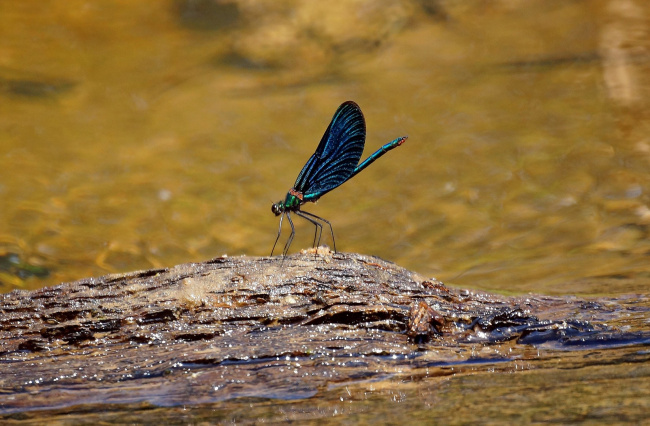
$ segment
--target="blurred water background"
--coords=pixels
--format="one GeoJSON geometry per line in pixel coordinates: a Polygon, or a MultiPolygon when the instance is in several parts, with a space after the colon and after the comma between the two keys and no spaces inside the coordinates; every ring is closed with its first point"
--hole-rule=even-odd
{"type": "MultiPolygon", "coordinates": [[[[354,99],[365,112],[368,133],[364,158],[381,145],[403,134],[410,140],[307,210],[333,222],[339,251],[373,254],[452,285],[509,293],[588,294],[647,293],[650,280],[649,200],[650,124],[650,3],[636,0],[549,1],[545,0],[456,1],[436,0],[255,1],[179,0],[126,2],[71,0],[0,2],[0,293],[17,288],[32,289],[86,277],[200,261],[223,255],[269,255],[279,220],[269,211],[272,202],[282,199],[319,141],[338,104],[354,99]]],[[[311,246],[313,226],[296,218],[297,234],[291,252],[311,246]]]]}

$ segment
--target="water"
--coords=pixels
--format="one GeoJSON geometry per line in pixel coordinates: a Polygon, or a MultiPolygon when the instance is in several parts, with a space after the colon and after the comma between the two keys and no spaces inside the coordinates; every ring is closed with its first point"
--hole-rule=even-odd
{"type": "MultiPolygon", "coordinates": [[[[0,291],[39,287],[89,276],[203,260],[223,254],[269,255],[278,222],[269,209],[272,201],[282,198],[317,145],[336,107],[348,98],[359,103],[366,116],[368,132],[365,156],[399,135],[410,135],[406,144],[306,210],[332,221],[340,250],[373,254],[451,284],[494,291],[592,295],[647,292],[650,212],[648,205],[649,119],[648,36],[650,6],[641,1],[525,2],[336,2],[221,3],[180,1],[127,4],[111,2],[7,3],[0,6],[0,257],[0,291]]],[[[294,250],[311,246],[311,225],[299,220],[294,250]]]]}

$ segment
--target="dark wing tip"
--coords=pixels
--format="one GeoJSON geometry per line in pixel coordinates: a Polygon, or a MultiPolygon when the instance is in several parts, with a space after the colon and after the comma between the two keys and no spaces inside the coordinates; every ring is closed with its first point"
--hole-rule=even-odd
{"type": "Polygon", "coordinates": [[[344,102],[337,108],[337,112],[339,112],[347,108],[351,108],[358,111],[361,116],[363,116],[363,114],[360,107],[356,102],[349,100],[344,102]]]}
{"type": "Polygon", "coordinates": [[[350,105],[355,107],[359,109],[360,109],[359,105],[355,102],[351,100],[349,100],[344,102],[338,107],[340,108],[346,105],[350,105]]]}

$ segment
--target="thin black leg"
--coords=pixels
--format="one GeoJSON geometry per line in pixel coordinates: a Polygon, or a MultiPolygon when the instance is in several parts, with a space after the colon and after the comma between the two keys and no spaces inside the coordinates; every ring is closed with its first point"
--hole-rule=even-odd
{"type": "Polygon", "coordinates": [[[295,229],[294,225],[290,216],[290,214],[287,210],[286,215],[291,227],[291,233],[288,239],[283,252],[283,256],[286,256],[289,248],[295,235],[295,229]]]}
{"type": "Polygon", "coordinates": [[[305,212],[298,210],[295,213],[306,220],[315,225],[315,232],[314,236],[313,247],[317,247],[317,241],[319,245],[321,243],[320,242],[322,234],[322,226],[320,223],[309,217],[308,218],[309,213],[306,214],[308,215],[304,215],[305,212]]]}
{"type": "Polygon", "coordinates": [[[273,256],[273,253],[277,243],[280,237],[282,228],[282,225],[284,214],[283,212],[282,215],[280,217],[279,227],[277,236],[272,249],[271,256],[273,256]]]}
{"type": "MultiPolygon", "coordinates": [[[[336,253],[336,247],[334,235],[333,230],[331,223],[327,220],[306,211],[301,210],[300,212],[313,218],[321,221],[325,223],[327,223],[330,228],[332,239],[333,244],[334,248],[334,252],[336,253]]],[[[320,237],[319,239],[319,245],[320,243],[320,237]]]]}

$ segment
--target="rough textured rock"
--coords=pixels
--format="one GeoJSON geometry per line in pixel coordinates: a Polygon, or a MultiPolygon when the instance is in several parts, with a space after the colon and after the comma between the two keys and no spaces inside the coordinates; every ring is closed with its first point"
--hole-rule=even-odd
{"type": "Polygon", "coordinates": [[[209,403],[241,397],[304,399],[333,384],[388,377],[423,368],[445,374],[443,366],[470,361],[542,356],[539,350],[649,343],[648,332],[628,330],[624,333],[604,323],[626,315],[624,305],[570,298],[532,296],[512,298],[453,289],[377,258],[353,254],[334,254],[322,249],[284,258],[217,258],[204,263],[179,265],[173,268],[91,278],[31,292],[17,291],[0,296],[0,414],[6,415],[38,409],[52,409],[83,404],[123,404],[146,403],[162,406],[209,403]]]}

